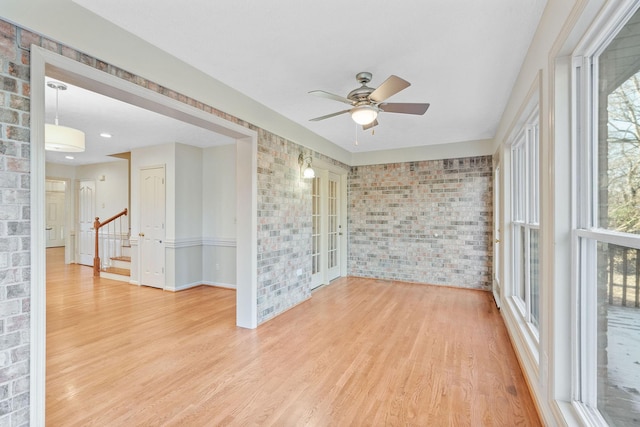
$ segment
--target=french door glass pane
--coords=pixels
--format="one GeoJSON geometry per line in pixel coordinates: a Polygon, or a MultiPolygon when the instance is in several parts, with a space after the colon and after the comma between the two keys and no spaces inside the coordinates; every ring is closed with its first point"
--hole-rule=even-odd
{"type": "Polygon", "coordinates": [[[636,426],[640,417],[640,316],[639,285],[640,265],[639,250],[600,242],[597,251],[597,332],[597,408],[610,425],[621,426],[636,426]]]}
{"type": "Polygon", "coordinates": [[[312,260],[312,274],[318,273],[320,269],[320,216],[320,177],[313,178],[312,187],[312,260]]]}
{"type": "Polygon", "coordinates": [[[337,239],[338,235],[337,222],[337,182],[333,180],[329,180],[328,197],[328,268],[334,268],[337,264],[337,239]]]}

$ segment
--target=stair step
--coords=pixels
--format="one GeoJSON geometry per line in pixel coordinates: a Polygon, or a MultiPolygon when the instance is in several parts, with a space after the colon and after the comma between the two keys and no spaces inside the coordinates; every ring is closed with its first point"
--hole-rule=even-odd
{"type": "Polygon", "coordinates": [[[108,268],[101,270],[107,273],[120,275],[125,276],[130,276],[130,269],[123,268],[117,267],[108,267],[108,268]]]}
{"type": "Polygon", "coordinates": [[[118,256],[116,257],[111,257],[111,260],[118,261],[131,262],[131,257],[129,256],[118,256]]]}

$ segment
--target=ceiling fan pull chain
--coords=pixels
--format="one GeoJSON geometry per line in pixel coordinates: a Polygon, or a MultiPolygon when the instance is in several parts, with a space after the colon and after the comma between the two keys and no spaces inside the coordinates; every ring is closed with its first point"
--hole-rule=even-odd
{"type": "Polygon", "coordinates": [[[356,123],[355,130],[355,146],[358,146],[358,126],[356,123]]]}

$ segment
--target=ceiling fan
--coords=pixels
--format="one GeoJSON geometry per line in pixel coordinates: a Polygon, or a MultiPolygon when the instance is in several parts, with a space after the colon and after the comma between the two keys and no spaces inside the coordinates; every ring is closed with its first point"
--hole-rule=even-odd
{"type": "Polygon", "coordinates": [[[371,81],[372,76],[371,72],[361,72],[356,75],[356,79],[362,86],[353,90],[345,97],[320,90],[311,91],[308,93],[318,96],[349,104],[351,108],[334,113],[311,119],[309,121],[319,121],[340,115],[348,112],[356,123],[363,126],[364,131],[378,125],[377,117],[379,112],[386,112],[407,114],[422,115],[426,112],[430,105],[429,103],[388,103],[383,101],[408,87],[410,83],[399,77],[392,75],[388,78],[377,88],[369,88],[366,84],[371,81]]]}

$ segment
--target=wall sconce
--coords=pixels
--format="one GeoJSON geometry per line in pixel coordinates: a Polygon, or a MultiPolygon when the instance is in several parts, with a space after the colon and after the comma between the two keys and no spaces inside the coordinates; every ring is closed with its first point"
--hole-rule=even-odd
{"type": "Polygon", "coordinates": [[[312,158],[311,156],[305,157],[301,152],[298,158],[298,162],[300,167],[300,172],[303,178],[309,179],[315,177],[315,172],[311,166],[312,158]],[[303,168],[305,161],[307,166],[303,168]]]}

